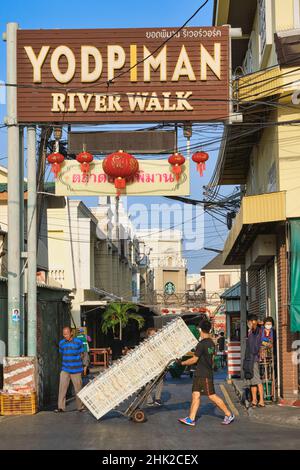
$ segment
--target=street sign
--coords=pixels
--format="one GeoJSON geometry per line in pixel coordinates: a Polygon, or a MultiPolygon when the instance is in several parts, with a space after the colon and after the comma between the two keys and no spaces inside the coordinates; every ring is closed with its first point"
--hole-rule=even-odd
{"type": "MultiPolygon", "coordinates": [[[[167,160],[146,160],[138,159],[139,165],[139,171],[132,181],[129,181],[125,189],[120,192],[124,195],[139,196],[186,195],[190,195],[189,161],[185,162],[179,181],[177,181],[174,175],[171,171],[170,166],[167,160]]],[[[102,161],[98,160],[91,163],[91,169],[89,174],[83,174],[77,161],[66,160],[63,165],[55,186],[56,195],[67,196],[88,196],[109,195],[113,196],[117,193],[114,184],[114,180],[107,177],[102,168],[102,161]]]]}
{"type": "Polygon", "coordinates": [[[17,67],[18,101],[17,105],[18,119],[20,123],[42,123],[46,122],[65,123],[150,122],[199,121],[224,120],[228,117],[229,83],[229,26],[220,27],[186,27],[176,34],[176,28],[109,29],[25,30],[17,30],[17,67]]]}

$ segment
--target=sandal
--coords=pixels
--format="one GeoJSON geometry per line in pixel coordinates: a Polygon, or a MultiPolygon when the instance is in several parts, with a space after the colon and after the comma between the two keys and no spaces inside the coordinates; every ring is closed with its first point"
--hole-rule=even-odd
{"type": "Polygon", "coordinates": [[[257,402],[255,403],[251,403],[251,407],[256,408],[258,406],[257,402]]]}
{"type": "Polygon", "coordinates": [[[258,407],[263,408],[267,407],[266,406],[265,404],[258,404],[258,407]]]}

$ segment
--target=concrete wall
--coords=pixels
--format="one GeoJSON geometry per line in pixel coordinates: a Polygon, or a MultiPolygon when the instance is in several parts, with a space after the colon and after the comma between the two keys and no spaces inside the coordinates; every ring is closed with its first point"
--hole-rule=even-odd
{"type": "MultiPolygon", "coordinates": [[[[250,158],[250,166],[247,179],[246,191],[246,195],[252,195],[261,194],[269,192],[273,192],[279,190],[278,179],[278,135],[279,131],[277,126],[266,128],[263,132],[260,140],[258,144],[254,146],[250,158]],[[275,178],[275,183],[273,183],[273,178],[275,178]]],[[[277,111],[270,114],[269,120],[277,122],[277,111]]]]}
{"type": "Polygon", "coordinates": [[[276,31],[282,31],[294,28],[294,0],[272,0],[273,7],[273,11],[275,14],[275,23],[276,31]]]}
{"type": "MultiPolygon", "coordinates": [[[[264,131],[259,142],[253,149],[250,159],[250,168],[248,173],[246,194],[251,195],[260,194],[277,191],[286,191],[286,218],[300,217],[300,208],[299,204],[300,196],[300,131],[299,126],[285,125],[280,126],[275,126],[264,131]]],[[[295,112],[291,106],[288,108],[281,107],[270,115],[270,121],[277,121],[282,122],[295,120],[299,118],[299,113],[296,107],[295,112]]]]}
{"type": "MultiPolygon", "coordinates": [[[[278,131],[279,161],[278,159],[279,173],[279,191],[286,191],[286,214],[287,218],[300,216],[300,206],[299,204],[300,198],[300,130],[298,124],[294,126],[279,126],[278,131]]],[[[282,122],[290,120],[299,119],[299,108],[294,111],[290,108],[286,109],[283,108],[278,111],[278,120],[282,122]]]]}

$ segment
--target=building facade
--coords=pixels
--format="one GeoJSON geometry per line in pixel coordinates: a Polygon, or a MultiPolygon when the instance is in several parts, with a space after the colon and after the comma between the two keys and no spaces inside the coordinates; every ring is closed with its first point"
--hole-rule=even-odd
{"type": "MultiPolygon", "coordinates": [[[[48,202],[47,217],[47,227],[49,263],[49,277],[63,287],[70,289],[74,297],[72,304],[72,313],[75,323],[79,325],[86,319],[90,312],[103,311],[108,303],[113,301],[134,302],[139,303],[141,299],[137,292],[136,286],[140,277],[145,278],[150,292],[151,284],[147,278],[148,274],[147,267],[140,272],[139,259],[140,261],[139,245],[135,236],[134,229],[123,207],[121,200],[116,208],[116,201],[108,197],[100,198],[98,206],[89,208],[81,201],[73,200],[63,198],[53,198],[48,202]]],[[[142,282],[142,290],[145,290],[142,282]]]]}
{"type": "Polygon", "coordinates": [[[293,50],[297,48],[297,29],[300,23],[299,2],[295,0],[265,0],[240,2],[231,0],[224,2],[215,0],[214,25],[229,24],[234,28],[242,28],[242,36],[232,40],[232,67],[234,111],[239,114],[239,123],[224,125],[224,144],[220,152],[216,175],[212,184],[223,185],[241,185],[243,196],[240,208],[226,241],[223,253],[223,260],[226,265],[239,264],[244,265],[248,276],[249,313],[255,313],[262,319],[267,316],[273,316],[277,330],[278,372],[278,395],[285,403],[299,403],[299,365],[295,359],[295,349],[300,332],[299,286],[297,282],[299,270],[300,166],[300,129],[295,123],[299,118],[299,105],[293,103],[293,95],[298,88],[299,72],[296,61],[287,52],[288,44],[293,43],[293,50]]]}
{"type": "Polygon", "coordinates": [[[201,287],[204,292],[206,302],[208,306],[214,308],[220,304],[221,296],[224,292],[224,291],[240,281],[240,266],[236,265],[230,266],[224,265],[223,261],[222,254],[219,254],[215,257],[201,269],[201,287]]]}
{"type": "Polygon", "coordinates": [[[156,229],[150,230],[137,230],[136,236],[144,246],[145,252],[149,260],[149,266],[153,272],[155,296],[155,303],[159,308],[170,307],[179,307],[185,304],[186,299],[187,262],[182,255],[182,235],[180,231],[176,230],[164,230],[163,232],[156,229]]]}

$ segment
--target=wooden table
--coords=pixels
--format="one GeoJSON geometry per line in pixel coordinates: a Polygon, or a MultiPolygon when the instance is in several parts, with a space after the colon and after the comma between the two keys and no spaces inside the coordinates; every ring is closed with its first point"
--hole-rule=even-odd
{"type": "Polygon", "coordinates": [[[109,364],[109,356],[111,351],[107,348],[91,348],[89,352],[90,353],[91,361],[90,361],[92,365],[97,366],[103,366],[107,368],[109,364]]]}

